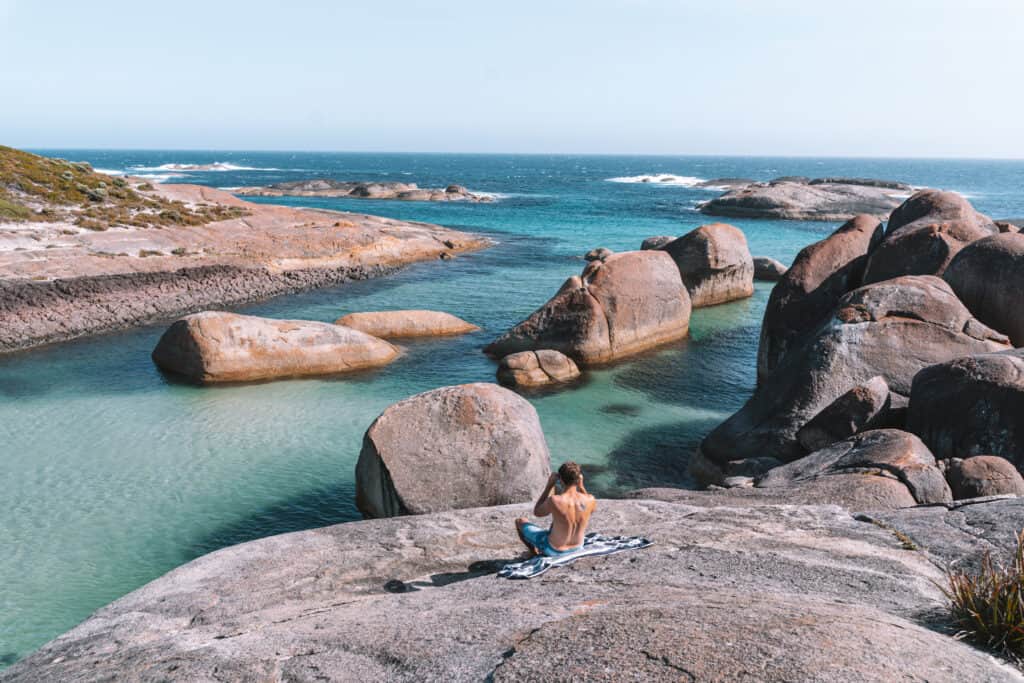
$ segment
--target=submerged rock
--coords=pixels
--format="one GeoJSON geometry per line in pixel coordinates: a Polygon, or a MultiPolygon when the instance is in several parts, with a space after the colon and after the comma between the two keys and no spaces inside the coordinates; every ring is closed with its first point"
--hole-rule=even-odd
{"type": "MultiPolygon", "coordinates": [[[[798,431],[840,395],[878,375],[884,378],[893,392],[909,396],[914,375],[924,367],[962,356],[1010,348],[1007,339],[975,320],[943,280],[932,276],[908,276],[859,288],[842,298],[834,315],[813,333],[799,352],[793,352],[780,367],[759,384],[754,394],[743,408],[712,431],[702,442],[694,475],[715,484],[715,467],[720,471],[729,461],[758,456],[768,456],[791,462],[807,453],[797,440],[798,431]]],[[[923,439],[939,457],[948,457],[927,438],[923,439]]],[[[924,436],[911,426],[910,431],[924,436]]]]}
{"type": "Polygon", "coordinates": [[[1006,458],[1019,468],[1024,468],[1024,348],[997,353],[958,354],[958,358],[925,368],[914,377],[907,420],[907,428],[919,436],[939,458],[966,457],[972,455],[996,455],[1006,458]]]}
{"type": "Polygon", "coordinates": [[[426,310],[399,310],[395,311],[365,312],[350,313],[336,320],[335,324],[350,327],[381,338],[393,338],[447,336],[460,335],[479,330],[479,327],[446,312],[426,310]]]}
{"type": "Polygon", "coordinates": [[[583,366],[617,360],[683,337],[688,334],[691,303],[674,261],[662,251],[636,251],[613,254],[604,261],[595,261],[588,264],[582,275],[569,278],[551,300],[485,349],[489,355],[499,357],[525,350],[552,349],[562,352],[583,366]]]}
{"type": "Polygon", "coordinates": [[[755,487],[792,489],[815,484],[823,477],[845,477],[839,488],[845,488],[849,493],[836,498],[835,503],[843,504],[846,496],[864,496],[863,492],[854,489],[881,487],[884,493],[875,503],[875,508],[884,509],[922,504],[952,502],[950,489],[932,454],[921,440],[912,434],[894,429],[878,429],[864,432],[814,452],[793,462],[771,470],[755,482],[755,487]],[[891,486],[893,478],[903,485],[907,494],[891,486]]]}
{"type": "Polygon", "coordinates": [[[702,205],[700,211],[710,215],[745,218],[767,218],[793,220],[818,220],[822,221],[847,220],[859,214],[868,214],[882,219],[902,201],[892,188],[874,186],[863,183],[835,182],[831,179],[806,180],[802,179],[778,179],[768,183],[758,183],[728,190],[725,194],[702,205]]]}
{"type": "Polygon", "coordinates": [[[525,351],[508,355],[501,360],[497,373],[497,379],[503,385],[517,387],[535,387],[571,381],[580,376],[580,371],[572,359],[557,351],[546,349],[535,351],[525,351]]]}
{"type": "Polygon", "coordinates": [[[860,286],[868,252],[881,241],[883,234],[881,222],[870,216],[862,215],[850,220],[828,237],[801,250],[790,268],[773,289],[766,308],[759,342],[757,376],[760,384],[781,363],[791,348],[801,346],[810,334],[833,312],[841,297],[860,286]]]}
{"type": "Polygon", "coordinates": [[[295,320],[279,320],[212,311],[208,311],[184,317],[173,323],[161,337],[152,354],[153,361],[161,368],[198,383],[237,382],[334,374],[387,365],[399,355],[399,350],[387,342],[354,329],[322,322],[295,320]]]}
{"type": "Polygon", "coordinates": [[[957,295],[978,319],[990,326],[1008,335],[1015,347],[1024,347],[1024,261],[1024,234],[1014,233],[1005,233],[981,239],[966,247],[953,258],[943,276],[957,295]]]}
{"type": "Polygon", "coordinates": [[[1024,479],[1012,463],[1003,458],[996,456],[979,455],[964,459],[954,458],[948,461],[946,473],[954,498],[958,500],[1001,495],[1024,495],[1024,479]]]}
{"type": "Polygon", "coordinates": [[[784,276],[787,271],[786,266],[776,259],[768,257],[753,257],[754,271],[754,279],[760,281],[769,281],[774,282],[779,280],[784,276]]]}
{"type": "Polygon", "coordinates": [[[954,256],[969,243],[1000,232],[991,219],[975,211],[968,201],[957,193],[934,190],[923,190],[913,195],[891,213],[883,241],[872,252],[865,269],[864,283],[878,282],[904,275],[942,275],[954,256]]]}
{"type": "Polygon", "coordinates": [[[721,223],[701,226],[661,248],[672,257],[678,267],[694,308],[710,306],[752,296],[754,266],[744,233],[736,227],[721,223]]]}
{"type": "MultiPolygon", "coordinates": [[[[919,621],[944,603],[939,566],[976,558],[994,548],[997,562],[1009,561],[1014,531],[1024,526],[1024,500],[995,500],[951,510],[941,505],[871,514],[878,524],[860,521],[836,506],[699,507],[649,500],[600,500],[592,524],[604,534],[643,534],[656,542],[645,550],[580,560],[526,583],[494,578],[492,571],[522,553],[511,520],[530,511],[527,504],[351,523],[261,539],[203,556],[103,608],[78,627],[1,673],[0,678],[30,682],[86,679],[281,680],[496,681],[549,680],[555,670],[565,679],[598,681],[616,679],[780,682],[809,680],[878,683],[901,679],[975,683],[1014,679],[1015,673],[990,655],[919,621]],[[907,550],[896,533],[913,538],[915,550],[907,550]],[[585,657],[565,643],[587,643],[585,657]]],[[[693,500],[715,497],[687,490],[693,500]]]]}
{"type": "Polygon", "coordinates": [[[410,397],[387,408],[367,430],[356,468],[357,505],[366,517],[386,517],[527,501],[541,492],[550,472],[550,455],[535,408],[521,396],[494,384],[478,383],[440,388],[410,397]]]}

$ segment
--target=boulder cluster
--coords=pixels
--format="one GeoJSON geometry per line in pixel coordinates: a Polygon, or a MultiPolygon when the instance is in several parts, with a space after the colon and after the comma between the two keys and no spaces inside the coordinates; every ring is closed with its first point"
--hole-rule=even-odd
{"type": "Polygon", "coordinates": [[[926,190],[913,195],[893,211],[886,226],[867,214],[855,217],[826,238],[804,249],[773,289],[764,316],[757,362],[757,388],[747,404],[704,438],[689,467],[704,484],[774,489],[829,489],[837,502],[872,502],[873,509],[1022,491],[1018,469],[1024,467],[1024,347],[1024,313],[1019,294],[1024,281],[1024,235],[1002,229],[955,193],[926,190]]]}

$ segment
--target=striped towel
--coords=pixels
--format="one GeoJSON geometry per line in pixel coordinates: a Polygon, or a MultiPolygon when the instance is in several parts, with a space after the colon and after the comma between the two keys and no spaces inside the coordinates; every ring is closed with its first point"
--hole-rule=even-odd
{"type": "Polygon", "coordinates": [[[552,567],[568,565],[581,558],[614,554],[622,551],[645,548],[654,543],[645,537],[604,536],[593,532],[586,535],[582,546],[576,551],[555,557],[537,556],[525,561],[507,564],[498,571],[499,576],[512,579],[530,579],[542,574],[552,567]]]}

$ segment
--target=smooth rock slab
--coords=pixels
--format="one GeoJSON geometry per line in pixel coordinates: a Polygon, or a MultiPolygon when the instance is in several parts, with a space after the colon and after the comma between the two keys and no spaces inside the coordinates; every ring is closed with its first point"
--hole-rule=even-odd
{"type": "MultiPolygon", "coordinates": [[[[649,549],[581,561],[528,582],[503,581],[485,573],[522,552],[510,521],[529,510],[527,504],[351,523],[253,541],[199,558],[98,611],[86,622],[0,674],[0,680],[38,681],[81,680],[235,679],[437,681],[550,680],[553,666],[573,667],[583,681],[633,678],[710,681],[887,681],[897,677],[941,682],[1018,680],[1014,671],[965,643],[919,624],[920,616],[942,608],[943,598],[934,583],[943,577],[926,552],[905,550],[890,528],[858,521],[838,507],[769,506],[700,508],[648,500],[600,501],[592,523],[603,534],[645,534],[656,541],[649,549]]],[[[981,526],[974,536],[958,535],[959,557],[979,554],[989,532],[981,526]]],[[[1009,528],[1024,526],[1024,507],[999,506],[993,513],[1009,528]]],[[[891,512],[894,528],[910,510],[891,512]]]]}
{"type": "Polygon", "coordinates": [[[521,396],[494,384],[478,383],[440,388],[410,397],[387,408],[367,430],[356,468],[356,504],[366,517],[385,517],[526,501],[540,494],[550,473],[550,455],[535,408],[521,396]]]}
{"type": "Polygon", "coordinates": [[[327,375],[387,365],[399,355],[399,350],[387,342],[354,329],[322,322],[295,320],[279,320],[212,311],[186,316],[173,323],[161,337],[152,354],[153,361],[161,368],[201,384],[327,375]]]}
{"type": "Polygon", "coordinates": [[[479,327],[446,312],[426,310],[398,310],[396,311],[364,312],[350,313],[336,320],[335,324],[352,328],[380,338],[404,338],[461,335],[479,330],[479,327]]]}
{"type": "Polygon", "coordinates": [[[571,381],[579,377],[581,373],[575,363],[562,353],[552,350],[523,351],[505,357],[501,360],[497,373],[497,380],[503,385],[517,387],[535,387],[571,381]]]}

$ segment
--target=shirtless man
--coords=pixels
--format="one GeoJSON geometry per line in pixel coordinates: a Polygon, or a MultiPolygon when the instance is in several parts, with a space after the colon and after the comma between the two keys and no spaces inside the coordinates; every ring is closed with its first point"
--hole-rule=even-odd
{"type": "Polygon", "coordinates": [[[596,507],[596,499],[584,489],[582,473],[578,464],[570,461],[562,465],[556,473],[552,473],[534,508],[534,516],[541,517],[551,515],[553,519],[550,530],[544,530],[523,517],[516,519],[516,527],[520,539],[533,553],[555,557],[576,550],[582,545],[589,520],[596,507]],[[551,495],[560,479],[563,485],[563,493],[551,495]]]}

